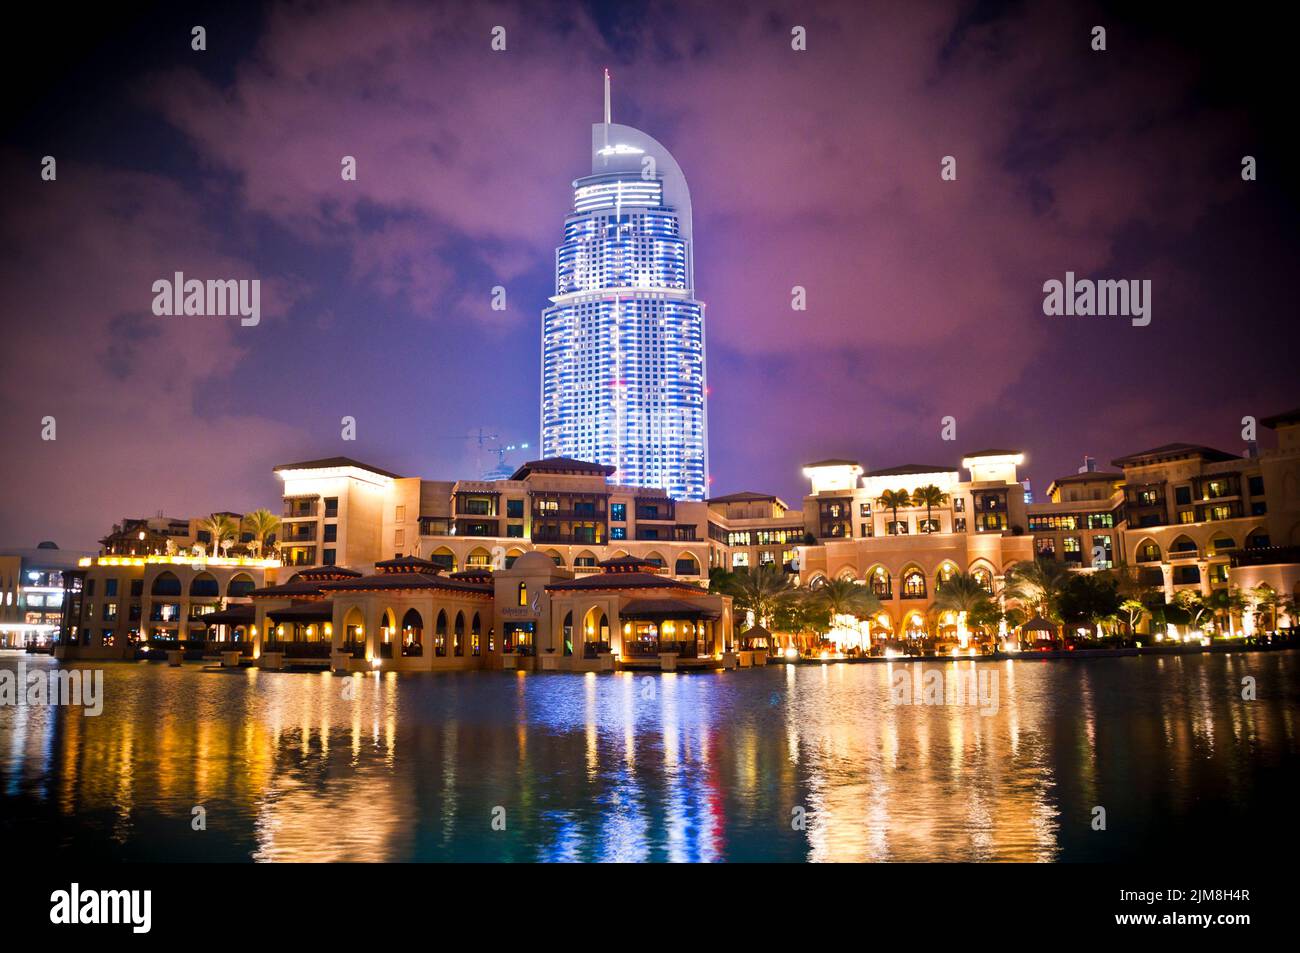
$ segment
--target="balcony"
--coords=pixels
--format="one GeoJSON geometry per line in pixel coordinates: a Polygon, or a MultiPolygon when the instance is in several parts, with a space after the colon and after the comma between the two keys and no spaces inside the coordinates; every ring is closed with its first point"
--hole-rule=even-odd
{"type": "Polygon", "coordinates": [[[309,524],[300,524],[282,525],[277,535],[277,541],[281,544],[288,544],[308,542],[314,542],[317,537],[317,527],[315,523],[309,524]]]}
{"type": "Polygon", "coordinates": [[[455,521],[445,517],[421,517],[419,521],[419,533],[423,536],[448,536],[455,535],[455,521]]]}
{"type": "Polygon", "coordinates": [[[296,501],[285,501],[282,513],[282,519],[300,519],[315,518],[320,512],[320,501],[296,501]]]}
{"type": "Polygon", "coordinates": [[[465,537],[495,537],[500,535],[499,522],[495,519],[471,518],[456,518],[455,523],[455,535],[465,537]]]}

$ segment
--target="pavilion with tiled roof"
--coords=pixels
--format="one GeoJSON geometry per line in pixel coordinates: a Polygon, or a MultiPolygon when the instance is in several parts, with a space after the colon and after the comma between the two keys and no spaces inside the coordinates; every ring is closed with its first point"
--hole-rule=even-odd
{"type": "Polygon", "coordinates": [[[723,653],[732,647],[732,599],[662,574],[655,564],[629,555],[599,562],[600,573],[547,584],[553,630],[564,632],[566,647],[572,645],[572,654],[585,660],[608,655],[624,668],[635,667],[665,668],[718,667],[723,653]]]}

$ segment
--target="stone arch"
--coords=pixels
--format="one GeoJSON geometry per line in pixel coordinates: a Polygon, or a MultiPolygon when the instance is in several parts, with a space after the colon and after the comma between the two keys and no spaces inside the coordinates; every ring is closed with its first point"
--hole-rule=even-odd
{"type": "Polygon", "coordinates": [[[221,594],[219,582],[211,572],[203,571],[196,574],[191,580],[188,591],[191,598],[219,598],[221,594]]]}
{"type": "Polygon", "coordinates": [[[445,655],[448,632],[448,621],[446,609],[439,609],[435,624],[434,635],[434,646],[435,656],[445,655]]]}
{"type": "Polygon", "coordinates": [[[180,597],[183,591],[180,580],[177,575],[169,570],[165,570],[157,575],[151,584],[151,596],[167,596],[180,597]]]}
{"type": "Polygon", "coordinates": [[[854,582],[858,581],[855,569],[851,566],[845,566],[836,571],[835,578],[838,580],[845,580],[854,582]]]}
{"type": "Polygon", "coordinates": [[[440,546],[428,555],[428,560],[438,565],[446,572],[453,572],[457,570],[458,566],[454,552],[448,546],[440,546]]]}
{"type": "Polygon", "coordinates": [[[346,648],[354,650],[358,647],[364,645],[365,632],[364,625],[364,615],[360,608],[354,605],[349,608],[344,615],[342,636],[343,644],[346,648]]]}
{"type": "Polygon", "coordinates": [[[1179,555],[1192,554],[1196,556],[1200,556],[1200,548],[1190,536],[1184,533],[1176,536],[1170,544],[1169,549],[1170,556],[1179,555]]]}
{"type": "Polygon", "coordinates": [[[944,582],[960,571],[956,564],[951,559],[943,559],[935,570],[934,583],[934,591],[937,593],[944,582]]]}
{"type": "MultiPolygon", "coordinates": [[[[481,617],[479,612],[475,612],[472,618],[470,628],[470,636],[473,643],[477,646],[481,637],[481,617]]],[[[455,657],[464,657],[464,640],[463,635],[455,640],[453,653],[455,657]]]]}
{"type": "Polygon", "coordinates": [[[408,609],[403,616],[401,628],[402,644],[402,656],[407,657],[422,657],[424,653],[423,636],[423,619],[418,610],[413,607],[408,609]]]}
{"type": "Polygon", "coordinates": [[[563,656],[572,656],[574,648],[573,641],[574,634],[573,629],[573,613],[571,609],[565,614],[562,624],[562,628],[563,656]]]}
{"type": "Polygon", "coordinates": [[[1140,540],[1134,549],[1135,563],[1148,563],[1159,562],[1164,558],[1160,545],[1154,538],[1148,536],[1140,540]]]}
{"type": "Polygon", "coordinates": [[[1212,534],[1207,547],[1207,555],[1216,556],[1229,552],[1235,551],[1237,548],[1236,540],[1228,533],[1221,531],[1217,531],[1212,534]]]}
{"type": "Polygon", "coordinates": [[[229,581],[226,588],[226,597],[231,598],[243,598],[248,596],[256,586],[251,576],[246,573],[241,572],[234,575],[229,581]]]}
{"type": "Polygon", "coordinates": [[[968,572],[990,595],[994,594],[996,586],[996,571],[993,565],[984,559],[976,559],[969,567],[968,572]]]}
{"type": "Polygon", "coordinates": [[[819,588],[827,583],[827,577],[822,571],[816,571],[810,578],[807,584],[809,589],[814,589],[819,588]]]}
{"type": "MultiPolygon", "coordinates": [[[[464,611],[457,611],[453,629],[453,641],[463,643],[465,637],[466,627],[466,623],[464,611]]],[[[441,657],[446,655],[446,646],[444,641],[441,651],[438,653],[441,657]]]]}
{"type": "Polygon", "coordinates": [[[584,549],[575,556],[574,561],[574,569],[588,569],[595,570],[597,567],[598,559],[592,551],[584,549]]]}
{"type": "Polygon", "coordinates": [[[665,569],[667,565],[666,561],[661,553],[656,550],[652,550],[642,558],[646,561],[652,563],[661,571],[665,569]]]}
{"type": "MultiPolygon", "coordinates": [[[[381,646],[387,645],[389,647],[387,651],[391,653],[391,646],[397,638],[397,622],[395,612],[390,608],[385,608],[380,614],[380,642],[381,646]]],[[[381,648],[381,653],[386,650],[381,648]]]]}
{"type": "Polygon", "coordinates": [[[910,563],[904,567],[900,574],[900,597],[904,599],[923,599],[928,598],[929,592],[926,575],[919,565],[915,563],[910,563]]]}
{"type": "Polygon", "coordinates": [[[492,555],[487,549],[481,546],[475,546],[467,555],[465,561],[465,569],[491,569],[493,565],[492,555]]]}
{"type": "Polygon", "coordinates": [[[695,555],[689,551],[683,551],[677,555],[674,565],[674,574],[680,576],[699,576],[701,571],[699,562],[695,555]]]}
{"type": "Polygon", "coordinates": [[[893,598],[893,578],[888,568],[881,564],[876,564],[869,569],[864,578],[874,594],[881,600],[893,598]]]}
{"type": "Polygon", "coordinates": [[[584,650],[584,657],[594,657],[601,652],[607,652],[611,650],[611,624],[607,614],[601,605],[593,605],[583,615],[582,631],[584,650]]]}
{"type": "Polygon", "coordinates": [[[926,637],[929,633],[924,612],[918,609],[913,609],[903,614],[902,632],[910,638],[926,637]]]}
{"type": "Polygon", "coordinates": [[[552,548],[544,551],[547,556],[552,559],[556,566],[560,568],[565,568],[564,556],[559,551],[552,548]]]}

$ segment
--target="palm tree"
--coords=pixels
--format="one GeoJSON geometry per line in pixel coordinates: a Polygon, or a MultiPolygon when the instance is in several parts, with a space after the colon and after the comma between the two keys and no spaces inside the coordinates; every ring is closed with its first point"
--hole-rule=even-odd
{"type": "Polygon", "coordinates": [[[1230,588],[1213,590],[1205,600],[1206,605],[1212,610],[1216,623],[1221,632],[1231,631],[1233,627],[1233,618],[1240,615],[1244,611],[1248,604],[1247,600],[1242,594],[1238,586],[1230,586],[1230,588]]]}
{"type": "Polygon", "coordinates": [[[954,572],[937,590],[933,605],[936,610],[970,614],[980,610],[984,604],[992,601],[987,589],[970,573],[954,572]]]}
{"type": "Polygon", "coordinates": [[[1016,562],[1006,573],[1005,597],[1017,600],[1034,609],[1047,618],[1055,617],[1060,596],[1071,575],[1070,570],[1054,560],[1040,560],[1016,562]]]}
{"type": "Polygon", "coordinates": [[[987,590],[971,573],[955,572],[943,582],[936,592],[933,608],[937,613],[952,612],[957,613],[959,633],[964,630],[966,621],[976,616],[986,617],[990,615],[986,609],[993,602],[987,590]]]}
{"type": "Polygon", "coordinates": [[[803,596],[813,607],[828,614],[832,619],[836,616],[850,616],[859,620],[870,618],[881,610],[881,602],[869,588],[847,579],[836,579],[828,581],[814,589],[804,591],[803,596]]]}
{"type": "Polygon", "coordinates": [[[784,570],[771,564],[732,573],[717,580],[717,591],[733,597],[737,609],[751,614],[755,625],[770,627],[778,611],[797,598],[797,590],[784,570]]]}
{"type": "Polygon", "coordinates": [[[1271,628],[1264,631],[1277,631],[1279,624],[1279,612],[1285,612],[1285,601],[1276,591],[1266,584],[1262,583],[1251,591],[1250,598],[1256,608],[1257,615],[1262,610],[1267,610],[1269,619],[1271,623],[1271,628]]]}
{"type": "Polygon", "coordinates": [[[198,521],[198,529],[207,532],[211,538],[213,555],[219,554],[222,544],[229,540],[234,540],[239,535],[239,528],[235,521],[227,514],[214,514],[198,521]]]}
{"type": "Polygon", "coordinates": [[[913,503],[907,490],[902,489],[894,491],[885,490],[877,500],[878,504],[890,510],[893,518],[892,523],[896,531],[897,527],[897,512],[900,507],[908,507],[913,503]]]}
{"type": "Polygon", "coordinates": [[[926,532],[930,532],[928,527],[931,520],[932,508],[942,506],[947,503],[949,496],[933,484],[916,488],[910,496],[911,506],[926,506],[926,532]]]}
{"type": "Polygon", "coordinates": [[[243,519],[244,529],[253,535],[253,542],[256,552],[260,555],[270,550],[271,545],[268,541],[270,537],[277,533],[281,523],[280,518],[270,511],[264,508],[258,508],[247,514],[243,519]]]}

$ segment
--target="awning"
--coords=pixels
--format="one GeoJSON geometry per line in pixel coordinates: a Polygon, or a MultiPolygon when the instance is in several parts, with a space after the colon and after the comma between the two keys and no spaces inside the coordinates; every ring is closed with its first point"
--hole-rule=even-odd
{"type": "Polygon", "coordinates": [[[269,610],[267,614],[269,618],[275,622],[311,623],[316,622],[331,622],[333,617],[333,609],[332,600],[298,604],[283,608],[269,610]]]}
{"type": "Polygon", "coordinates": [[[695,618],[718,619],[722,614],[722,609],[702,601],[668,598],[638,599],[629,602],[618,611],[621,618],[646,618],[659,619],[682,618],[695,618]]]}
{"type": "Polygon", "coordinates": [[[255,621],[255,608],[250,604],[234,604],[225,609],[203,616],[200,621],[206,626],[223,625],[235,626],[250,625],[255,621]]]}

